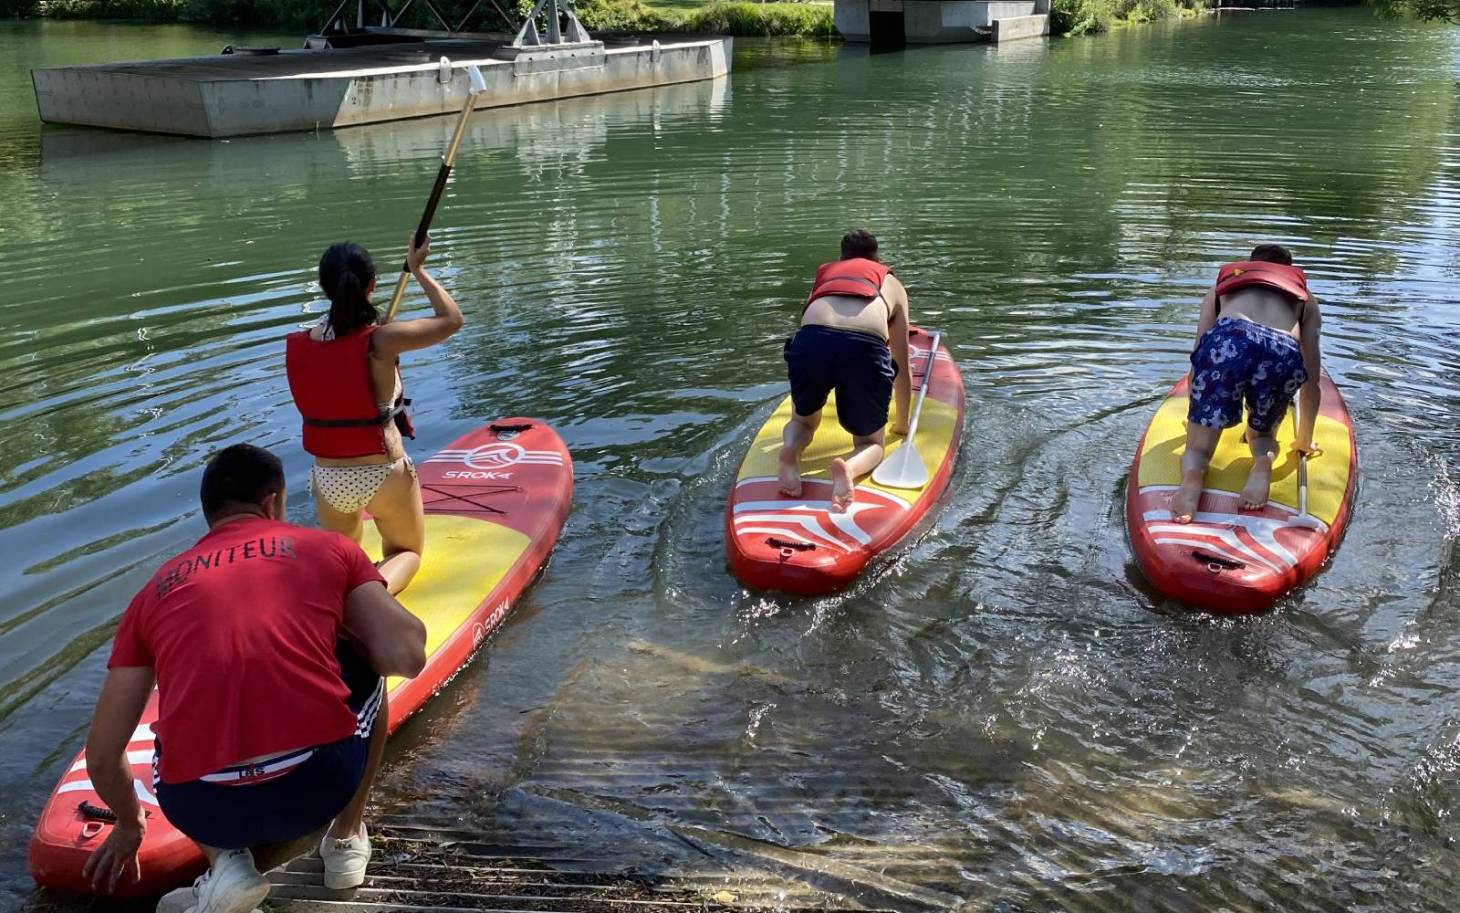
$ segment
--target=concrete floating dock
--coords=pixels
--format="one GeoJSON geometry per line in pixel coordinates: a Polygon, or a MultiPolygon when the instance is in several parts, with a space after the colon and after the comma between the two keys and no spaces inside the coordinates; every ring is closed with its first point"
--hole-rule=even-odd
{"type": "Polygon", "coordinates": [[[213,138],[317,130],[455,113],[460,108],[468,87],[466,65],[479,65],[488,87],[479,97],[477,109],[506,106],[718,78],[730,71],[732,44],[730,37],[645,36],[518,48],[508,40],[478,37],[446,37],[408,43],[319,50],[293,50],[261,55],[238,54],[144,62],[34,69],[32,75],[40,117],[44,122],[213,138]]]}

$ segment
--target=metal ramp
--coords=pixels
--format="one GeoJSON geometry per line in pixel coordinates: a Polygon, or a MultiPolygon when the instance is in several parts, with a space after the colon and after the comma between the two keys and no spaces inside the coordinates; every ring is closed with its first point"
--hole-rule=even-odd
{"type": "MultiPolygon", "coordinates": [[[[266,908],[281,913],[376,913],[387,910],[408,913],[480,913],[484,911],[524,913],[742,913],[765,910],[786,913],[832,909],[864,909],[856,903],[839,902],[813,887],[762,872],[731,871],[714,865],[697,872],[608,871],[591,852],[577,852],[549,844],[507,846],[485,841],[482,832],[405,824],[385,824],[372,834],[374,853],[365,885],[353,891],[337,892],[322,887],[322,863],[315,854],[299,858],[269,873],[273,887],[266,908]]],[[[645,860],[649,868],[657,868],[662,860],[645,860]]]]}

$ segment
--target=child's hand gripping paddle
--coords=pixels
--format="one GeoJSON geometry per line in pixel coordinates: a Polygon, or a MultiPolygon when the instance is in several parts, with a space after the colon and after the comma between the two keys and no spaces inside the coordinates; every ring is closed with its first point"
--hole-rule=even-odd
{"type": "Polygon", "coordinates": [[[891,488],[916,489],[925,486],[928,480],[928,475],[921,456],[916,449],[916,435],[922,408],[930,383],[940,343],[941,332],[934,332],[928,353],[923,380],[907,433],[900,447],[877,467],[872,476],[874,483],[891,488]]]}
{"type": "MultiPolygon", "coordinates": [[[[477,65],[468,65],[466,69],[469,80],[468,93],[449,144],[442,157],[442,162],[434,185],[414,237],[414,245],[419,247],[424,241],[450,174],[471,113],[477,96],[486,91],[486,83],[477,65]]],[[[393,319],[399,308],[410,278],[410,269],[408,263],[403,266],[395,286],[382,323],[386,323],[393,319]]],[[[447,63],[443,56],[443,67],[447,63]]]]}

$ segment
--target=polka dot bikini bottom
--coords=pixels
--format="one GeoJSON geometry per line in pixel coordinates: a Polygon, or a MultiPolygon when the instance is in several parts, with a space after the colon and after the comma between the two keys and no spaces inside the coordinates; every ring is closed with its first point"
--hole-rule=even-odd
{"type": "Polygon", "coordinates": [[[389,477],[403,463],[414,481],[417,477],[416,470],[408,456],[391,463],[344,466],[314,466],[309,478],[311,491],[337,512],[347,514],[360,512],[367,506],[389,477]]]}

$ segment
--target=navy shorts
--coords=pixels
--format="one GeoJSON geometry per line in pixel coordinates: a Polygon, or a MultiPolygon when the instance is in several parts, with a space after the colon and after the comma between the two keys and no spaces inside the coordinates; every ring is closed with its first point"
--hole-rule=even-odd
{"type": "Polygon", "coordinates": [[[155,744],[154,786],[160,807],[170,822],[195,842],[221,849],[246,848],[298,839],[327,826],[354,796],[364,776],[370,736],[384,692],[384,680],[373,672],[351,645],[342,642],[337,649],[344,681],[350,688],[349,705],[357,714],[356,732],[339,741],[300,750],[260,764],[224,769],[197,780],[173,784],[160,781],[155,770],[163,749],[160,739],[155,744]]]}
{"type": "Polygon", "coordinates": [[[785,343],[784,350],[794,410],[797,415],[810,417],[825,406],[829,394],[835,390],[838,421],[852,435],[862,437],[871,435],[886,427],[896,370],[888,344],[879,338],[860,332],[821,326],[804,326],[785,343]]]}
{"type": "Polygon", "coordinates": [[[1224,429],[1241,423],[1244,401],[1248,411],[1248,425],[1259,434],[1270,434],[1282,420],[1295,394],[1308,377],[1298,341],[1290,335],[1246,319],[1227,317],[1219,320],[1202,336],[1192,357],[1188,422],[1214,429],[1224,429]]]}

